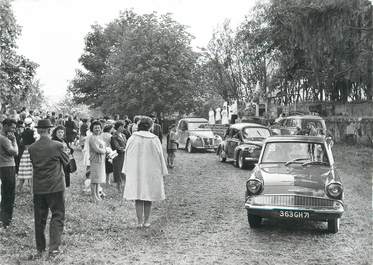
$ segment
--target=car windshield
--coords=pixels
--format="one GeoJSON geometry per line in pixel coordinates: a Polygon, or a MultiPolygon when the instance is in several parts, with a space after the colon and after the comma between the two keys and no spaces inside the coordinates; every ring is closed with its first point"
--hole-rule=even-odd
{"type": "Polygon", "coordinates": [[[324,121],[322,120],[303,119],[301,122],[302,129],[307,129],[309,125],[313,124],[316,129],[324,129],[325,127],[324,121]]]}
{"type": "Polygon", "coordinates": [[[243,129],[243,138],[246,139],[251,140],[256,138],[260,138],[261,139],[266,138],[270,136],[270,132],[267,128],[253,127],[247,127],[243,129]]]}
{"type": "Polygon", "coordinates": [[[291,142],[274,142],[272,143],[267,143],[265,146],[261,162],[264,163],[286,163],[286,165],[293,163],[299,163],[303,164],[308,163],[312,163],[329,164],[327,153],[323,144],[317,143],[291,142]]]}
{"type": "Polygon", "coordinates": [[[209,128],[203,128],[205,127],[207,123],[205,122],[189,122],[188,125],[188,130],[206,130],[209,128]]]}

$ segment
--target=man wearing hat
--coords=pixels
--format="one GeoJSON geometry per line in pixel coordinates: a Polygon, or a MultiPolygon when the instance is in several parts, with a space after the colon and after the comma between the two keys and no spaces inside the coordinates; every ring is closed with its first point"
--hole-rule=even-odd
{"type": "Polygon", "coordinates": [[[30,158],[33,166],[33,181],[35,230],[35,234],[37,253],[33,258],[38,258],[42,256],[46,249],[46,241],[44,232],[48,215],[48,211],[51,210],[52,216],[50,222],[49,256],[54,256],[60,253],[59,247],[61,243],[61,236],[63,231],[65,214],[65,203],[64,199],[65,181],[63,169],[69,162],[69,157],[63,150],[63,144],[59,142],[50,140],[50,132],[52,125],[49,119],[40,119],[36,125],[37,131],[40,135],[40,139],[29,147],[30,158]]]}

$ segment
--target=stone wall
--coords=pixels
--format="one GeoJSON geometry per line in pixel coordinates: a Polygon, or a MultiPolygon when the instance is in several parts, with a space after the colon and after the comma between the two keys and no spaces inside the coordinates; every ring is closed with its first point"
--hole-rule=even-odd
{"type": "Polygon", "coordinates": [[[329,117],[326,117],[325,120],[327,128],[332,135],[335,142],[343,142],[351,144],[360,144],[373,147],[373,117],[362,118],[358,118],[341,116],[333,116],[329,117]]]}

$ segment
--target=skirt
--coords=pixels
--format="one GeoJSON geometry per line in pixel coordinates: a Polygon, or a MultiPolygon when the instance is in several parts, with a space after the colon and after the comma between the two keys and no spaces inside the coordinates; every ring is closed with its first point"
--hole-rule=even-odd
{"type": "Polygon", "coordinates": [[[30,159],[30,155],[27,149],[25,149],[20,160],[18,172],[18,178],[21,179],[31,179],[32,177],[33,172],[32,168],[32,164],[30,159]]]}
{"type": "Polygon", "coordinates": [[[103,162],[90,162],[90,175],[91,183],[94,184],[98,184],[105,183],[106,181],[105,162],[105,160],[101,161],[103,162]]]}

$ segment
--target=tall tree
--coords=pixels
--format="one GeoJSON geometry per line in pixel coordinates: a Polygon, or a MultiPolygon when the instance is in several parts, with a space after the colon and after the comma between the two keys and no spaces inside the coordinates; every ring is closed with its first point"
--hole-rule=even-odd
{"type": "Polygon", "coordinates": [[[35,83],[33,83],[33,78],[38,65],[25,57],[16,53],[16,40],[20,33],[20,29],[17,24],[11,8],[10,2],[7,0],[2,0],[0,3],[0,103],[3,107],[8,104],[13,105],[19,105],[23,103],[33,90],[35,83]]]}
{"type": "Polygon", "coordinates": [[[197,54],[193,52],[190,44],[192,37],[187,31],[185,27],[173,20],[169,14],[159,16],[155,13],[143,15],[138,15],[132,11],[125,11],[105,28],[94,26],[93,31],[87,35],[85,51],[80,59],[85,71],[79,71],[70,88],[78,102],[83,102],[86,98],[89,104],[102,106],[104,110],[112,113],[123,112],[131,115],[150,112],[165,113],[176,111],[185,111],[192,110],[194,106],[194,96],[196,92],[193,75],[196,64],[197,54]]]}

